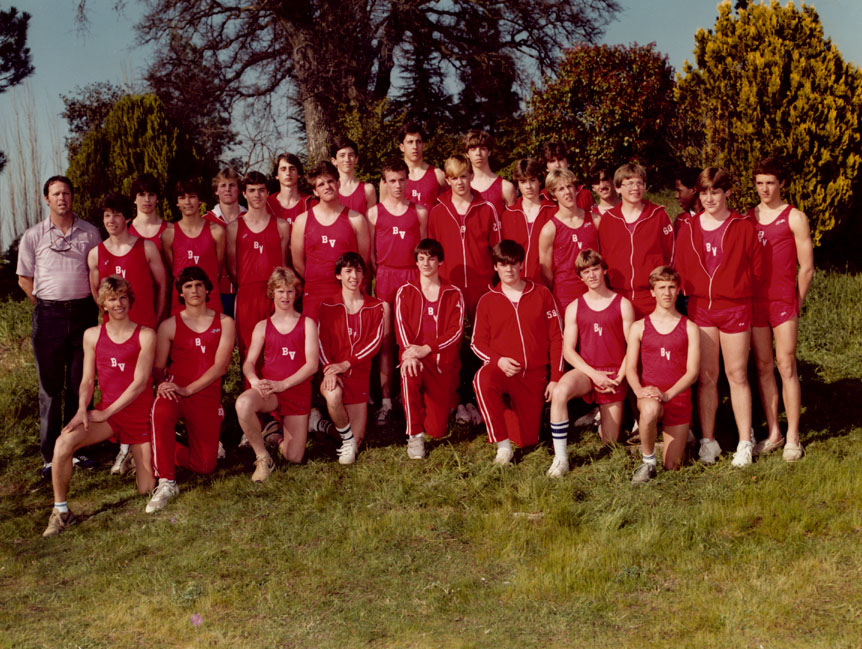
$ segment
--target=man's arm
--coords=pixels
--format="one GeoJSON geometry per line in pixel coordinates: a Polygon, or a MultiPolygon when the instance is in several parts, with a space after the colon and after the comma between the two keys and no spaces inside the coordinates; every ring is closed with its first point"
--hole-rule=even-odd
{"type": "Polygon", "coordinates": [[[291,260],[295,271],[300,277],[304,277],[305,273],[304,234],[307,219],[309,212],[306,211],[299,215],[294,222],[290,237],[290,244],[291,260]]]}
{"type": "Polygon", "coordinates": [[[33,237],[30,230],[27,230],[21,238],[19,245],[16,275],[18,275],[18,284],[30,301],[35,304],[36,300],[35,296],[33,295],[35,270],[35,245],[33,241],[33,237]]]}
{"type": "Polygon", "coordinates": [[[651,398],[661,401],[661,393],[656,386],[642,386],[638,372],[638,364],[641,344],[644,327],[644,319],[634,322],[631,327],[627,341],[626,364],[626,379],[633,392],[638,399],[645,398],[651,398]]]}
{"type": "Polygon", "coordinates": [[[169,317],[161,323],[157,331],[156,349],[153,367],[153,375],[154,381],[157,385],[165,380],[165,371],[176,329],[176,318],[182,317],[179,315],[169,317]]]}
{"type": "Polygon", "coordinates": [[[377,196],[373,183],[364,183],[364,190],[366,201],[367,208],[366,211],[376,205],[377,201],[377,196]]]}
{"type": "Polygon", "coordinates": [[[19,287],[23,290],[27,298],[34,304],[36,303],[36,299],[33,294],[34,284],[34,278],[18,275],[18,283],[19,287]]]}
{"type": "Polygon", "coordinates": [[[420,233],[420,239],[425,239],[428,235],[428,215],[429,211],[423,206],[416,204],[416,208],[417,216],[419,221],[420,233]]]}
{"type": "Polygon", "coordinates": [[[70,432],[80,425],[87,431],[90,420],[87,413],[88,407],[93,395],[95,386],[95,348],[100,332],[101,327],[97,326],[86,329],[82,342],[84,354],[81,383],[79,389],[79,398],[78,409],[73,417],[60,433],[70,432]]]}
{"type": "Polygon", "coordinates": [[[173,224],[169,224],[161,234],[162,246],[162,251],[167,262],[169,268],[173,270],[174,253],[172,248],[174,240],[174,228],[178,227],[173,224]]]}
{"type": "Polygon", "coordinates": [[[502,194],[503,199],[506,206],[510,206],[514,204],[517,199],[517,195],[516,190],[514,184],[507,180],[503,179],[501,188],[502,194]]]}
{"type": "Polygon", "coordinates": [[[369,259],[369,266],[376,275],[377,265],[376,236],[376,224],[378,213],[377,205],[376,205],[368,209],[367,216],[368,231],[370,244],[369,259]]]}
{"type": "Polygon", "coordinates": [[[811,238],[809,222],[807,216],[797,209],[792,209],[789,218],[789,225],[795,239],[797,256],[799,267],[797,282],[797,292],[798,308],[800,313],[812,281],[814,272],[813,243],[811,238]]]}
{"type": "Polygon", "coordinates": [[[156,288],[156,298],[155,311],[158,323],[165,315],[165,309],[167,305],[168,278],[161,255],[156,244],[148,240],[144,240],[144,247],[151,274],[156,288]]]}
{"type": "MultiPolygon", "coordinates": [[[[210,224],[211,233],[215,244],[217,261],[217,267],[220,271],[224,266],[225,261],[226,239],[225,227],[215,224],[210,224]]],[[[215,284],[216,278],[211,278],[215,284]]]]}

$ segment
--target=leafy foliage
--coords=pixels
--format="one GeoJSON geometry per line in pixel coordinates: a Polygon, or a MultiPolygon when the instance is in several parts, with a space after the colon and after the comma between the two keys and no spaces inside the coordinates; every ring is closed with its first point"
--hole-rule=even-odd
{"type": "MultiPolygon", "coordinates": [[[[190,137],[168,118],[163,104],[154,94],[122,96],[109,111],[103,121],[84,136],[76,153],[70,162],[68,174],[77,190],[75,197],[75,211],[98,223],[98,205],[103,195],[111,190],[128,194],[136,177],[144,172],[152,173],[164,188],[168,181],[183,177],[205,178],[211,175],[210,162],[202,158],[190,137]]],[[[166,191],[162,191],[162,214],[170,214],[170,203],[166,191]]]]}
{"type": "MultiPolygon", "coordinates": [[[[8,11],[0,11],[0,94],[22,81],[35,70],[30,62],[30,50],[26,45],[27,27],[31,15],[26,12],[19,13],[15,7],[11,7],[8,11]]],[[[0,173],[5,168],[8,159],[4,152],[0,151],[0,173]]]]}
{"type": "Polygon", "coordinates": [[[810,217],[815,244],[850,215],[854,188],[858,188],[862,145],[859,123],[862,106],[862,75],[856,66],[844,62],[838,49],[824,36],[819,17],[812,7],[803,5],[799,10],[791,2],[784,6],[775,0],[770,5],[760,4],[733,12],[729,2],[721,3],[714,29],[696,32],[695,66],[687,63],[678,85],[680,109],[702,137],[687,152],[688,163],[719,165],[729,169],[740,181],[740,206],[758,201],[750,171],[757,160],[773,153],[784,156],[791,174],[783,195],[810,217]]]}
{"type": "Polygon", "coordinates": [[[612,164],[636,160],[657,168],[668,167],[670,118],[675,112],[673,70],[665,56],[657,52],[653,43],[645,46],[599,45],[580,44],[567,50],[553,77],[545,79],[544,88],[534,88],[526,118],[527,129],[536,149],[547,140],[562,140],[568,144],[572,156],[584,170],[597,160],[606,160],[612,164]]]}
{"type": "Polygon", "coordinates": [[[72,94],[60,96],[65,106],[61,116],[68,122],[70,135],[66,139],[66,146],[69,158],[74,158],[78,151],[85,136],[90,132],[100,127],[104,122],[108,114],[124,93],[121,88],[110,82],[95,82],[82,87],[76,87],[72,94]]]}

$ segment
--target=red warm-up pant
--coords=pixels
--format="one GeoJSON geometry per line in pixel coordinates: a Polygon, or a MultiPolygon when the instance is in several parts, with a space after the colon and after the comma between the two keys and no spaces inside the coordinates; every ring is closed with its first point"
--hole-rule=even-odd
{"type": "Polygon", "coordinates": [[[154,470],[157,478],[175,479],[175,466],[181,466],[200,474],[210,474],[216,467],[220,431],[224,413],[221,404],[220,384],[217,390],[207,390],[175,401],[159,396],[154,401],[152,413],[154,470]],[[175,427],[180,418],[184,420],[188,434],[189,446],[176,442],[175,427]]]}
{"type": "Polygon", "coordinates": [[[459,371],[453,371],[438,373],[434,363],[421,359],[423,369],[417,377],[412,377],[402,374],[402,398],[407,426],[407,435],[415,435],[424,432],[432,438],[441,438],[446,434],[451,401],[457,400],[456,392],[459,379],[459,371]]]}
{"type": "Polygon", "coordinates": [[[519,373],[509,378],[495,365],[486,364],[476,373],[473,384],[480,410],[486,424],[489,440],[494,443],[510,439],[521,448],[535,445],[538,441],[544,402],[544,392],[547,385],[547,377],[544,369],[519,373]],[[506,412],[509,408],[504,400],[506,394],[511,404],[511,410],[517,419],[518,426],[513,426],[514,422],[506,423],[512,415],[507,416],[506,412]]]}

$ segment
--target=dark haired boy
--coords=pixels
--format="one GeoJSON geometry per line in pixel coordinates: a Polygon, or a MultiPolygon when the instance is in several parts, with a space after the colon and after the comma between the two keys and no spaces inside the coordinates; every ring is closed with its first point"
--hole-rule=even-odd
{"type": "Polygon", "coordinates": [[[437,201],[437,197],[447,185],[444,171],[431,165],[424,160],[424,152],[427,141],[427,134],[422,125],[417,122],[407,122],[399,130],[397,141],[398,145],[408,169],[406,192],[408,199],[421,205],[430,210],[437,201]]]}
{"type": "Polygon", "coordinates": [[[153,242],[161,253],[162,247],[161,235],[169,224],[158,214],[158,202],[161,191],[156,179],[152,174],[146,173],[137,177],[133,183],[130,192],[130,197],[136,208],[136,214],[129,224],[128,229],[132,235],[142,237],[153,242]]]}
{"type": "MultiPolygon", "coordinates": [[[[569,152],[565,144],[559,141],[553,141],[543,144],[541,158],[544,162],[546,175],[555,169],[564,170],[570,170],[569,152]]],[[[594,204],[594,199],[590,191],[584,185],[576,183],[576,205],[586,213],[590,213],[594,204]]],[[[552,194],[543,190],[543,198],[547,198],[555,200],[552,194]]]]}
{"type": "Polygon", "coordinates": [[[298,215],[306,211],[313,203],[311,196],[305,194],[300,190],[299,183],[304,173],[302,162],[294,153],[282,153],[277,158],[273,174],[279,182],[279,191],[270,195],[267,200],[267,208],[270,213],[279,218],[286,220],[291,226],[298,215]]]}
{"type": "Polygon", "coordinates": [[[339,199],[342,204],[364,216],[370,208],[376,204],[377,200],[376,194],[373,184],[360,181],[356,178],[355,171],[359,156],[358,145],[352,140],[343,136],[336,139],[329,148],[330,162],[338,169],[339,191],[339,199]]]}
{"type": "Polygon", "coordinates": [[[499,217],[508,205],[512,205],[516,199],[516,192],[513,184],[494,173],[490,166],[490,157],[494,144],[493,137],[485,131],[473,129],[466,134],[462,141],[462,150],[469,160],[472,166],[471,188],[483,199],[493,205],[499,217]]]}
{"type": "Polygon", "coordinates": [[[418,270],[418,278],[404,284],[397,292],[395,304],[395,329],[400,352],[402,389],[402,398],[407,424],[407,452],[410,459],[421,459],[425,457],[424,434],[436,439],[445,436],[451,404],[456,402],[460,368],[460,350],[464,327],[465,304],[461,292],[456,286],[440,278],[439,267],[444,262],[445,254],[439,242],[433,239],[422,239],[414,250],[415,263],[418,270]]]}

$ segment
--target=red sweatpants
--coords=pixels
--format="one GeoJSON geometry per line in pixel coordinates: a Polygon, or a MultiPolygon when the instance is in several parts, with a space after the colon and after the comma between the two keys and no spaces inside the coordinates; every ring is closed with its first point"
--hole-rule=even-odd
{"type": "Polygon", "coordinates": [[[486,364],[476,373],[473,384],[480,410],[486,424],[489,440],[494,443],[509,439],[521,448],[535,445],[538,441],[544,401],[544,391],[547,385],[547,378],[545,370],[528,371],[508,378],[496,365],[486,364]],[[511,409],[517,418],[520,427],[507,426],[505,411],[509,409],[503,398],[507,394],[511,403],[511,409]]]}
{"type": "Polygon", "coordinates": [[[157,478],[175,479],[175,466],[182,466],[200,474],[210,474],[216,467],[220,431],[224,413],[221,403],[221,393],[220,384],[216,384],[217,390],[205,390],[197,394],[174,401],[160,396],[155,399],[152,412],[153,441],[153,458],[155,474],[157,478]],[[189,447],[176,442],[175,426],[180,418],[184,419],[188,435],[189,447]]]}
{"type": "Polygon", "coordinates": [[[423,432],[434,438],[441,438],[446,434],[451,401],[457,401],[458,371],[438,373],[434,363],[422,359],[423,371],[416,377],[411,377],[402,373],[401,380],[402,386],[402,400],[404,408],[408,435],[416,435],[423,432]]]}

